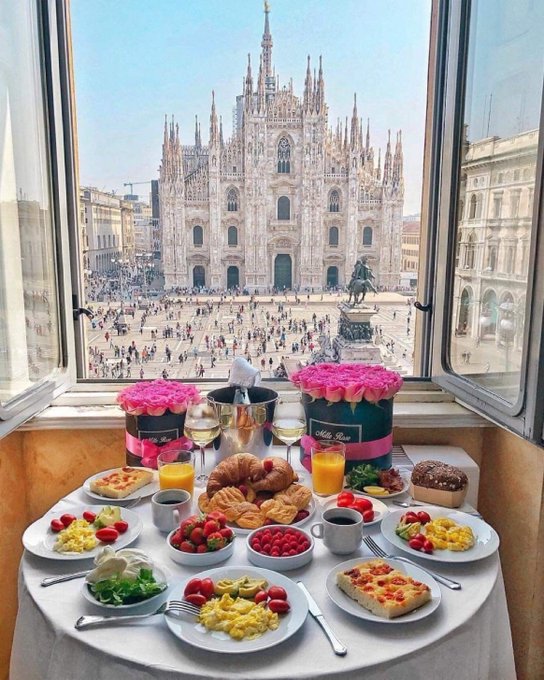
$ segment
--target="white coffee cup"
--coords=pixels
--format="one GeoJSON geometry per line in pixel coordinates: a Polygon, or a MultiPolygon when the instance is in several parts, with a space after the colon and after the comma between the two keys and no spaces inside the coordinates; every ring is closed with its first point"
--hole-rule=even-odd
{"type": "Polygon", "coordinates": [[[156,492],[151,498],[152,518],[153,522],[158,529],[162,532],[168,533],[177,527],[180,521],[190,516],[192,511],[192,499],[191,495],[188,491],[181,489],[167,489],[156,492]]]}
{"type": "Polygon", "coordinates": [[[362,516],[359,512],[349,508],[332,508],[323,512],[322,519],[324,521],[312,525],[311,530],[311,534],[316,538],[322,539],[330,552],[340,555],[344,555],[352,553],[360,547],[363,535],[363,520],[362,516]]]}

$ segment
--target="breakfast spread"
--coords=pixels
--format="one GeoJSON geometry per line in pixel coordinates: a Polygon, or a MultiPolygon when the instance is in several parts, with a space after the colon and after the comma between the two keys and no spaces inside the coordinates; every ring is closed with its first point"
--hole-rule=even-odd
{"type": "Polygon", "coordinates": [[[90,490],[94,493],[108,498],[119,499],[123,499],[132,493],[145,486],[153,480],[153,472],[145,468],[136,468],[126,466],[112,471],[103,477],[99,477],[91,480],[89,484],[90,490]]]}
{"type": "Polygon", "coordinates": [[[201,512],[219,511],[224,513],[228,521],[244,529],[255,529],[269,523],[291,524],[305,519],[309,514],[307,507],[312,497],[311,489],[296,482],[297,476],[290,464],[284,459],[277,457],[268,458],[262,461],[251,454],[243,453],[229,457],[216,466],[210,475],[206,491],[198,497],[198,505],[201,512]]]}
{"type": "Polygon", "coordinates": [[[62,553],[81,553],[92,550],[97,546],[98,542],[109,543],[115,542],[121,534],[125,533],[130,525],[122,518],[120,508],[116,507],[106,506],[97,514],[89,510],[83,511],[81,519],[67,512],[59,518],[52,519],[50,523],[50,530],[58,535],[52,548],[57,552],[62,553]]]}
{"type": "Polygon", "coordinates": [[[279,586],[269,586],[266,580],[243,576],[236,579],[221,579],[215,582],[209,578],[192,578],[184,588],[184,600],[201,607],[198,621],[209,631],[218,631],[226,633],[235,640],[252,639],[258,638],[269,630],[276,630],[279,625],[279,614],[286,614],[290,610],[286,590],[279,586]]]}
{"type": "Polygon", "coordinates": [[[359,564],[348,570],[337,574],[336,581],[339,588],[363,607],[378,616],[389,619],[401,616],[423,605],[431,599],[431,594],[428,586],[395,569],[380,558],[359,564]]]}
{"type": "Polygon", "coordinates": [[[407,542],[412,549],[425,552],[430,554],[436,549],[440,550],[463,551],[469,550],[475,543],[475,538],[472,529],[468,526],[463,526],[448,518],[442,517],[432,519],[426,511],[410,512],[403,514],[395,529],[396,535],[407,542]]]}
{"type": "Polygon", "coordinates": [[[460,469],[439,461],[427,460],[419,462],[415,465],[411,475],[411,493],[414,499],[427,503],[436,504],[448,507],[459,507],[464,501],[468,488],[468,478],[465,472],[460,469]]]}
{"type": "Polygon", "coordinates": [[[347,485],[352,489],[362,491],[372,496],[386,497],[394,493],[398,493],[404,490],[405,484],[398,470],[392,467],[384,470],[376,467],[370,464],[363,464],[355,467],[350,471],[347,477],[347,485]]]}

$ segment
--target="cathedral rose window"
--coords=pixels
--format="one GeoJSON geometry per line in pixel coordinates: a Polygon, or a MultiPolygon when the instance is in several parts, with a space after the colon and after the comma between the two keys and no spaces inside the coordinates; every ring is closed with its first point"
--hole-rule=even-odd
{"type": "Polygon", "coordinates": [[[278,173],[283,173],[287,174],[290,173],[290,157],[291,149],[289,141],[286,137],[281,137],[278,144],[278,158],[277,169],[278,173]]]}

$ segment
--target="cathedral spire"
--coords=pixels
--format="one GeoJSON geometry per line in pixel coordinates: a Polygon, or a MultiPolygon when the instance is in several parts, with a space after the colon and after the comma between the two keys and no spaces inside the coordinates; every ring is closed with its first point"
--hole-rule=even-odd
{"type": "Polygon", "coordinates": [[[388,139],[384,161],[384,171],[383,176],[384,178],[384,182],[388,183],[391,179],[391,169],[392,171],[391,164],[391,132],[392,131],[388,130],[388,139]]]}
{"type": "Polygon", "coordinates": [[[251,58],[249,53],[248,58],[247,72],[245,80],[245,84],[244,99],[245,107],[247,111],[251,111],[252,107],[253,93],[253,80],[251,66],[251,58]]]}
{"type": "Polygon", "coordinates": [[[195,133],[194,131],[195,147],[199,148],[198,147],[198,117],[199,116],[195,115],[195,133]]]}
{"type": "Polygon", "coordinates": [[[346,115],[345,121],[344,140],[344,150],[347,150],[348,146],[348,118],[346,115]]]}
{"type": "Polygon", "coordinates": [[[366,139],[366,153],[368,156],[370,149],[370,135],[369,122],[369,118],[367,118],[367,122],[366,139]]]}
{"type": "Polygon", "coordinates": [[[210,146],[215,144],[219,142],[219,135],[218,120],[216,112],[215,101],[215,94],[213,89],[212,91],[212,100],[210,118],[210,146]]]}
{"type": "Polygon", "coordinates": [[[163,139],[163,155],[168,146],[168,131],[167,118],[167,114],[165,114],[164,128],[163,139]]]}
{"type": "Polygon", "coordinates": [[[275,88],[274,84],[272,66],[272,49],[273,43],[269,25],[269,18],[270,8],[269,3],[265,0],[264,4],[265,20],[264,30],[261,45],[262,50],[261,54],[262,58],[264,74],[264,79],[266,86],[266,90],[273,92],[275,88]]]}
{"type": "Polygon", "coordinates": [[[263,58],[261,54],[260,60],[259,73],[258,77],[257,90],[257,110],[260,112],[264,112],[265,108],[265,74],[264,69],[263,58]]]}
{"type": "Polygon", "coordinates": [[[319,113],[323,109],[324,105],[324,84],[322,62],[322,57],[320,54],[319,61],[319,70],[318,77],[317,94],[316,109],[319,113]]]}
{"type": "Polygon", "coordinates": [[[305,112],[310,112],[312,108],[312,81],[310,61],[310,55],[308,55],[307,60],[307,66],[305,82],[303,99],[304,107],[305,112]]]}
{"type": "Polygon", "coordinates": [[[201,125],[199,122],[198,127],[198,144],[200,150],[202,147],[201,129],[201,125]]]}
{"type": "Polygon", "coordinates": [[[357,108],[356,93],[354,93],[354,102],[351,123],[351,149],[354,150],[358,147],[359,129],[357,108]]]}
{"type": "Polygon", "coordinates": [[[381,148],[379,148],[378,153],[378,164],[376,172],[376,179],[379,180],[381,179],[381,148]]]}
{"type": "Polygon", "coordinates": [[[401,183],[403,176],[403,162],[402,139],[402,130],[399,130],[397,134],[396,144],[393,162],[393,167],[392,171],[393,181],[397,185],[401,183]]]}
{"type": "Polygon", "coordinates": [[[224,146],[223,127],[222,120],[222,116],[220,116],[219,119],[219,130],[220,146],[222,147],[224,146]]]}

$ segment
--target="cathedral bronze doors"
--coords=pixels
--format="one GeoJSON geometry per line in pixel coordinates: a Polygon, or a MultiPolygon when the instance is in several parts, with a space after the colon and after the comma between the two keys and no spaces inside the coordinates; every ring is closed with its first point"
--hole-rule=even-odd
{"type": "Polygon", "coordinates": [[[227,269],[227,289],[235,288],[239,287],[239,268],[235,266],[229,266],[227,269]]]}
{"type": "Polygon", "coordinates": [[[280,254],[276,256],[274,266],[274,287],[278,290],[292,289],[292,263],[291,256],[287,254],[280,254]]]}
{"type": "Polygon", "coordinates": [[[338,286],[338,266],[330,266],[327,270],[327,277],[326,286],[330,288],[338,286]]]}
{"type": "Polygon", "coordinates": [[[205,287],[205,271],[204,266],[198,265],[193,268],[193,287],[197,288],[201,288],[205,287]]]}

